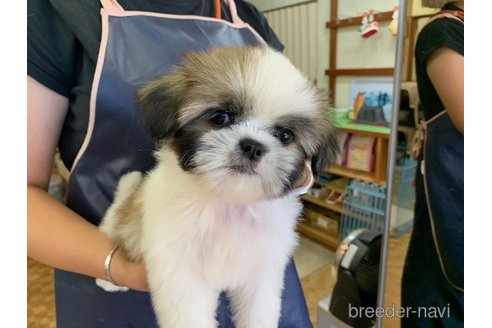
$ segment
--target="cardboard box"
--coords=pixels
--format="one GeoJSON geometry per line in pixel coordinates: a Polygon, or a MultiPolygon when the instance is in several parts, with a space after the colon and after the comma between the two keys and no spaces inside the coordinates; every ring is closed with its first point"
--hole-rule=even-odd
{"type": "Polygon", "coordinates": [[[338,220],[327,215],[327,213],[322,213],[311,208],[307,207],[304,210],[304,217],[313,225],[327,231],[332,234],[338,234],[338,229],[339,227],[338,220]]]}

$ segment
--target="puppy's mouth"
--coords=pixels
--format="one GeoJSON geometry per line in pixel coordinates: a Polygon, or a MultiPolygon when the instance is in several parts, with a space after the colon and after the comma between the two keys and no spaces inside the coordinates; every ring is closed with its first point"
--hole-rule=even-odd
{"type": "Polygon", "coordinates": [[[238,159],[236,156],[235,159],[230,160],[226,167],[231,175],[245,175],[254,176],[261,175],[265,174],[268,170],[269,162],[266,158],[259,161],[251,161],[247,159],[242,158],[238,159]]]}
{"type": "Polygon", "coordinates": [[[231,165],[226,168],[234,175],[235,174],[243,174],[252,175],[257,174],[251,166],[245,165],[231,165]]]}

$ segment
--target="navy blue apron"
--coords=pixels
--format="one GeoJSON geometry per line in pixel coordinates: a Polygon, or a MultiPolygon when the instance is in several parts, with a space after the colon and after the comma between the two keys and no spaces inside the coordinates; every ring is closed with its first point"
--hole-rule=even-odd
{"type": "MultiPolygon", "coordinates": [[[[168,72],[172,66],[180,62],[183,51],[208,49],[212,47],[225,46],[261,45],[266,44],[251,27],[239,19],[233,0],[228,1],[233,23],[209,17],[170,15],[146,12],[126,11],[114,0],[101,0],[103,7],[101,11],[103,31],[98,59],[91,94],[89,127],[86,138],[71,171],[68,185],[67,206],[97,226],[112,201],[119,177],[130,171],[147,172],[155,164],[153,156],[154,144],[139,123],[134,96],[136,89],[150,80],[168,72]]],[[[55,269],[55,281],[57,328],[126,327],[143,328],[158,327],[152,307],[149,293],[134,291],[109,293],[96,286],[94,278],[55,269]]],[[[290,261],[286,269],[280,322],[278,327],[312,327],[294,263],[290,261]]],[[[226,296],[221,294],[216,318],[222,328],[234,327],[226,296]]]]}
{"type": "Polygon", "coordinates": [[[425,191],[433,237],[441,268],[446,279],[452,286],[460,291],[464,291],[464,136],[456,129],[445,110],[444,111],[434,117],[426,123],[422,169],[425,191]]]}

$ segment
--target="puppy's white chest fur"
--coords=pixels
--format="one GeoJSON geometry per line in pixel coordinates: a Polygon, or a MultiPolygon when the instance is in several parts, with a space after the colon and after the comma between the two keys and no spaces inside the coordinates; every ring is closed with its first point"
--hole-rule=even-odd
{"type": "Polygon", "coordinates": [[[182,265],[202,276],[205,282],[217,289],[226,289],[235,287],[246,280],[254,277],[259,268],[272,265],[271,261],[285,262],[296,243],[296,235],[293,229],[301,208],[299,201],[292,195],[278,199],[251,204],[229,203],[205,191],[197,177],[181,170],[174,159],[175,155],[165,150],[163,161],[174,165],[161,165],[150,175],[143,192],[144,198],[143,210],[144,212],[142,249],[147,262],[161,261],[166,258],[176,265],[182,265]]]}

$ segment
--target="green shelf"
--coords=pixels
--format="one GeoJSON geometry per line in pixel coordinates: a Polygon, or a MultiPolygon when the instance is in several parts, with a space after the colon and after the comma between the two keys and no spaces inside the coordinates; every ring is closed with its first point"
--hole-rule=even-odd
{"type": "Polygon", "coordinates": [[[385,126],[372,125],[366,124],[362,124],[352,123],[349,121],[335,121],[335,126],[342,129],[354,130],[359,131],[369,132],[378,134],[382,134],[389,135],[390,133],[390,128],[385,126]]]}

